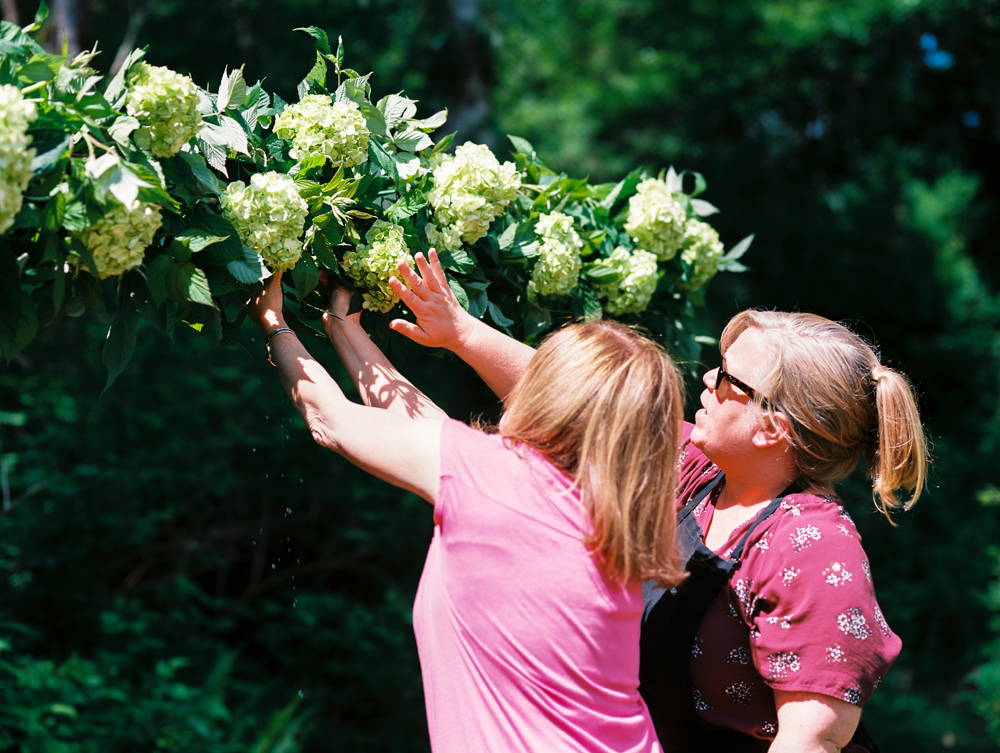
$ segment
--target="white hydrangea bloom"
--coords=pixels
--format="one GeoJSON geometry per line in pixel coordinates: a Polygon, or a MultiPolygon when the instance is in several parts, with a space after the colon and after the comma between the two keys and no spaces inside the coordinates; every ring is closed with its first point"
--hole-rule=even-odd
{"type": "Polygon", "coordinates": [[[27,135],[28,126],[38,117],[33,103],[24,100],[22,93],[16,86],[5,84],[0,87],[0,235],[13,226],[14,218],[21,208],[23,200],[23,194],[32,176],[30,165],[36,151],[29,148],[31,137],[27,135]]]}
{"type": "Polygon", "coordinates": [[[136,118],[148,129],[151,139],[151,150],[155,157],[168,158],[175,154],[199,132],[203,119],[197,108],[198,102],[197,88],[190,78],[164,67],[150,65],[140,62],[131,68],[128,76],[129,88],[126,104],[127,113],[136,118]]]}
{"type": "Polygon", "coordinates": [[[253,174],[249,185],[236,181],[228,185],[220,200],[223,215],[234,225],[241,240],[248,246],[261,254],[268,266],[275,270],[287,270],[293,268],[301,255],[304,246],[301,238],[308,209],[306,202],[300,196],[294,181],[285,175],[273,172],[253,174]]]}
{"type": "Polygon", "coordinates": [[[299,103],[288,106],[275,120],[274,131],[279,138],[291,141],[290,156],[298,161],[314,154],[321,154],[329,158],[334,166],[354,167],[367,161],[370,136],[366,121],[357,104],[351,101],[334,103],[329,96],[312,94],[304,97],[299,103]]]}
{"type": "Polygon", "coordinates": [[[608,258],[599,263],[621,273],[621,279],[616,282],[597,287],[598,294],[607,299],[603,307],[608,314],[617,315],[642,312],[648,306],[657,285],[657,260],[654,253],[640,249],[630,252],[623,247],[617,247],[608,258]]]}
{"type": "MultiPolygon", "coordinates": [[[[100,279],[118,275],[141,264],[145,253],[161,223],[160,209],[156,206],[137,201],[131,209],[119,204],[81,234],[80,239],[92,254],[100,279]]],[[[78,256],[71,254],[70,259],[76,266],[87,269],[78,256]]]]}
{"type": "Polygon", "coordinates": [[[454,155],[439,154],[432,158],[432,189],[425,194],[433,209],[434,223],[428,225],[426,231],[430,242],[441,249],[452,250],[459,248],[462,242],[471,244],[485,236],[493,220],[504,212],[507,205],[514,200],[521,185],[521,176],[512,162],[500,163],[487,146],[467,143],[459,146],[454,155]]]}
{"type": "Polygon", "coordinates": [[[399,260],[404,260],[412,268],[414,260],[405,241],[402,226],[389,222],[377,220],[366,234],[367,245],[358,246],[355,250],[346,253],[341,261],[341,266],[345,272],[363,291],[363,307],[373,311],[388,312],[399,300],[388,284],[389,276],[398,276],[397,265],[399,260]]]}
{"type": "Polygon", "coordinates": [[[681,259],[692,267],[688,282],[680,286],[690,290],[694,290],[705,284],[718,271],[720,258],[724,249],[716,230],[706,223],[698,220],[693,219],[688,222],[684,235],[683,246],[681,253],[681,259]]]}
{"type": "Polygon", "coordinates": [[[682,245],[687,216],[684,207],[668,189],[665,181],[651,178],[641,182],[637,188],[637,194],[630,198],[628,215],[624,228],[638,246],[654,253],[659,261],[664,261],[673,258],[682,245]]]}
{"type": "Polygon", "coordinates": [[[580,252],[584,244],[574,228],[572,218],[559,212],[541,215],[536,225],[536,232],[541,239],[533,245],[539,250],[539,257],[533,270],[529,287],[540,295],[566,295],[577,286],[581,265],[580,252]]]}

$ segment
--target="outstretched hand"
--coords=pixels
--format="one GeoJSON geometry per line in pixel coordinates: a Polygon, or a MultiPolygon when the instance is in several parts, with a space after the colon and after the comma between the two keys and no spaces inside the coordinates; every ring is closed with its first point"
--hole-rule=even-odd
{"type": "Polygon", "coordinates": [[[419,275],[401,260],[398,266],[399,275],[406,285],[394,276],[389,279],[389,284],[405,306],[413,312],[417,320],[417,324],[401,319],[394,319],[390,324],[390,328],[427,347],[441,347],[453,350],[467,340],[476,320],[462,307],[448,283],[436,251],[431,248],[428,261],[421,252],[415,255],[415,259],[419,275]]]}

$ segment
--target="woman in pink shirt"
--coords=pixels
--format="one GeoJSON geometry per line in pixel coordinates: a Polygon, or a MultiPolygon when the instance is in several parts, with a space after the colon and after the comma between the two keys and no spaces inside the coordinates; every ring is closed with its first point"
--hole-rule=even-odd
{"type": "MultiPolygon", "coordinates": [[[[676,588],[644,583],[646,604],[641,635],[640,689],[665,749],[672,752],[875,753],[878,749],[860,722],[861,710],[900,651],[900,641],[887,624],[875,598],[872,574],[856,528],[832,490],[865,457],[877,506],[884,513],[913,505],[924,484],[928,461],[914,394],[904,376],[881,363],[876,352],[846,327],[818,316],[795,313],[744,311],[732,319],[721,336],[723,365],[704,374],[700,409],[684,431],[678,482],[678,546],[690,575],[676,588]],[[914,491],[908,502],[896,496],[902,487],[914,491]]],[[[471,365],[497,394],[503,398],[532,357],[532,350],[468,315],[447,289],[428,290],[411,270],[401,267],[400,274],[412,290],[393,280],[392,287],[417,317],[416,324],[397,319],[390,326],[421,344],[450,349],[471,365]]],[[[654,462],[673,467],[677,462],[671,453],[654,462]]],[[[430,271],[440,273],[432,250],[430,271]]]]}
{"type": "MultiPolygon", "coordinates": [[[[317,442],[380,478],[415,493],[434,505],[435,528],[414,607],[414,624],[423,675],[431,745],[436,753],[483,751],[559,751],[645,753],[661,750],[647,709],[638,692],[640,623],[643,611],[642,581],[652,579],[669,589],[683,578],[675,543],[674,505],[683,400],[679,372],[660,347],[631,329],[608,321],[568,326],[545,340],[507,396],[498,434],[487,434],[447,418],[396,372],[347,311],[345,293],[334,294],[325,327],[367,405],[353,404],[284,324],[280,275],[275,273],[250,307],[249,314],[265,335],[271,362],[317,442]]],[[[434,296],[448,287],[443,274],[418,257],[424,276],[420,289],[434,296]]]]}

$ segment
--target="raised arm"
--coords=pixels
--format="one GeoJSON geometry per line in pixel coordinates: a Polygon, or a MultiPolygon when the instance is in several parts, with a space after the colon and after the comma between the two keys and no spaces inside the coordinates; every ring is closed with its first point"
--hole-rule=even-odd
{"type": "Polygon", "coordinates": [[[430,347],[443,347],[453,352],[472,367],[501,400],[505,399],[534,355],[534,349],[498,331],[472,316],[462,308],[450,287],[435,251],[431,249],[429,262],[420,252],[415,257],[420,276],[401,261],[398,270],[408,288],[395,278],[390,279],[391,288],[417,318],[416,324],[400,319],[392,320],[390,327],[420,344],[430,347]]]}
{"type": "Polygon", "coordinates": [[[317,443],[338,453],[368,472],[399,487],[412,491],[432,503],[436,500],[439,485],[441,419],[413,419],[387,410],[359,405],[348,400],[336,382],[310,354],[291,331],[273,334],[286,326],[282,313],[283,298],[280,281],[281,273],[275,273],[249,306],[249,315],[266,337],[270,338],[270,356],[277,367],[282,382],[298,413],[302,416],[317,443]]]}
{"type": "Polygon", "coordinates": [[[446,418],[446,414],[425,395],[400,374],[368,336],[360,324],[360,312],[348,316],[351,292],[324,274],[324,283],[332,290],[327,312],[323,318],[324,328],[353,381],[364,403],[369,406],[386,409],[409,417],[446,418]]]}

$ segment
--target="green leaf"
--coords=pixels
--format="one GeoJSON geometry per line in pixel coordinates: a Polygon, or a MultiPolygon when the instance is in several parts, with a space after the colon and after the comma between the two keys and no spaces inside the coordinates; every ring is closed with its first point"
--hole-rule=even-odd
{"type": "Polygon", "coordinates": [[[100,190],[111,193],[120,203],[127,207],[133,206],[138,197],[140,187],[152,188],[151,184],[139,178],[129,165],[123,164],[117,154],[107,153],[95,159],[88,159],[86,166],[86,173],[93,179],[95,184],[100,190]]]}
{"type": "Polygon", "coordinates": [[[134,117],[126,115],[121,115],[114,121],[108,129],[109,134],[123,149],[127,150],[132,149],[129,136],[141,126],[140,122],[134,117]]]}
{"type": "Polygon", "coordinates": [[[204,157],[190,152],[180,151],[177,156],[184,161],[191,171],[199,188],[206,192],[211,193],[216,196],[220,196],[224,188],[224,184],[208,169],[204,157]]]}
{"type": "Polygon", "coordinates": [[[235,260],[227,264],[227,268],[236,280],[245,284],[255,284],[267,276],[266,266],[258,253],[245,245],[242,245],[244,258],[235,260]]]}
{"type": "Polygon", "coordinates": [[[442,138],[435,146],[432,151],[432,155],[447,151],[453,142],[456,133],[451,133],[442,138]]]}
{"type": "Polygon", "coordinates": [[[319,276],[318,271],[312,258],[307,255],[303,255],[296,264],[291,271],[292,280],[295,286],[298,299],[300,302],[305,300],[306,296],[314,290],[319,282],[319,276]]]}
{"type": "Polygon", "coordinates": [[[66,156],[68,156],[72,137],[66,136],[53,147],[42,153],[36,155],[31,162],[30,169],[32,173],[37,174],[49,169],[57,164],[66,156]]]}
{"type": "Polygon", "coordinates": [[[521,137],[510,135],[508,133],[508,138],[512,143],[517,153],[523,154],[533,160],[535,159],[536,153],[531,143],[521,137]]]}
{"type": "Polygon", "coordinates": [[[398,149],[413,152],[418,152],[428,148],[434,145],[433,140],[424,132],[414,129],[409,129],[400,134],[396,134],[391,141],[398,149]]]}
{"type": "Polygon", "coordinates": [[[700,217],[710,216],[719,212],[718,208],[704,200],[692,198],[690,202],[691,207],[695,214],[700,217]]]}
{"type": "Polygon", "coordinates": [[[465,290],[459,282],[449,277],[448,282],[449,286],[456,296],[460,304],[467,312],[469,309],[469,298],[465,290]]]}
{"type": "Polygon", "coordinates": [[[494,302],[490,301],[487,308],[488,312],[495,323],[502,328],[506,328],[515,323],[514,320],[510,319],[504,315],[500,308],[494,302]]]}
{"type": "Polygon", "coordinates": [[[455,250],[449,250],[441,251],[438,255],[442,266],[446,269],[453,270],[463,274],[467,274],[477,267],[474,259],[462,248],[455,250]]]}
{"type": "Polygon", "coordinates": [[[199,252],[211,245],[227,240],[227,236],[217,236],[198,228],[190,228],[175,236],[175,240],[180,242],[192,252],[199,252]]]}
{"type": "Polygon", "coordinates": [[[299,84],[298,89],[301,100],[303,93],[309,92],[313,85],[319,88],[326,88],[327,66],[327,62],[323,55],[317,51],[316,56],[316,61],[304,79],[299,84]]]}
{"type": "MultiPolygon", "coordinates": [[[[299,27],[292,29],[295,31],[302,31],[314,37],[316,41],[316,47],[317,51],[325,55],[331,55],[331,47],[326,32],[319,28],[314,26],[308,27],[299,27]]],[[[342,58],[341,50],[338,48],[338,58],[342,58]]]]}
{"type": "Polygon", "coordinates": [[[241,106],[247,97],[247,87],[243,75],[242,68],[231,71],[224,70],[216,99],[216,105],[219,112],[223,112],[229,109],[235,109],[241,106]]]}
{"type": "Polygon", "coordinates": [[[16,259],[6,249],[0,248],[0,346],[8,363],[21,350],[34,339],[38,331],[38,319],[35,307],[29,295],[21,290],[19,282],[20,271],[16,259]]]}
{"type": "Polygon", "coordinates": [[[416,104],[411,100],[399,94],[393,94],[382,98],[378,103],[377,107],[384,116],[387,128],[394,128],[401,122],[413,117],[416,113],[416,104]]]}
{"type": "Polygon", "coordinates": [[[599,285],[605,285],[617,282],[622,278],[622,274],[618,271],[602,264],[593,264],[584,268],[583,273],[588,279],[599,285]]]}
{"type": "Polygon", "coordinates": [[[397,183],[399,180],[399,176],[395,161],[393,159],[378,142],[373,139],[369,141],[369,155],[372,161],[376,164],[391,178],[397,183]]]}
{"type": "Polygon", "coordinates": [[[191,261],[173,265],[167,269],[166,282],[170,297],[178,301],[187,301],[212,307],[216,306],[211,296],[211,291],[206,274],[191,261]]]}
{"type": "Polygon", "coordinates": [[[143,266],[146,278],[147,286],[157,306],[163,303],[170,295],[167,285],[168,271],[175,263],[169,254],[164,253],[146,261],[143,266]]]}
{"type": "Polygon", "coordinates": [[[428,131],[432,131],[444,125],[447,120],[448,110],[444,109],[425,119],[411,119],[410,124],[412,127],[428,131]]]}
{"type": "Polygon", "coordinates": [[[720,258],[720,264],[730,262],[740,258],[746,253],[755,237],[755,233],[745,237],[720,258]]]}
{"type": "Polygon", "coordinates": [[[101,394],[103,395],[122,372],[130,360],[136,346],[139,314],[131,296],[138,274],[131,271],[122,275],[119,280],[118,304],[109,329],[101,359],[108,370],[108,379],[101,394]]]}
{"type": "Polygon", "coordinates": [[[40,30],[49,15],[49,9],[45,0],[40,0],[40,3],[32,24],[23,28],[24,32],[29,34],[40,30]]]}
{"type": "Polygon", "coordinates": [[[303,175],[310,170],[325,165],[327,161],[327,157],[322,154],[311,154],[299,163],[299,171],[296,175],[303,175]]]}
{"type": "Polygon", "coordinates": [[[421,192],[415,191],[408,194],[403,195],[391,206],[386,211],[386,216],[394,222],[398,222],[417,213],[422,208],[427,205],[427,200],[421,192]]]}
{"type": "Polygon", "coordinates": [[[512,249],[516,236],[518,227],[518,223],[514,222],[506,228],[497,240],[500,251],[507,252],[512,249]]]}

